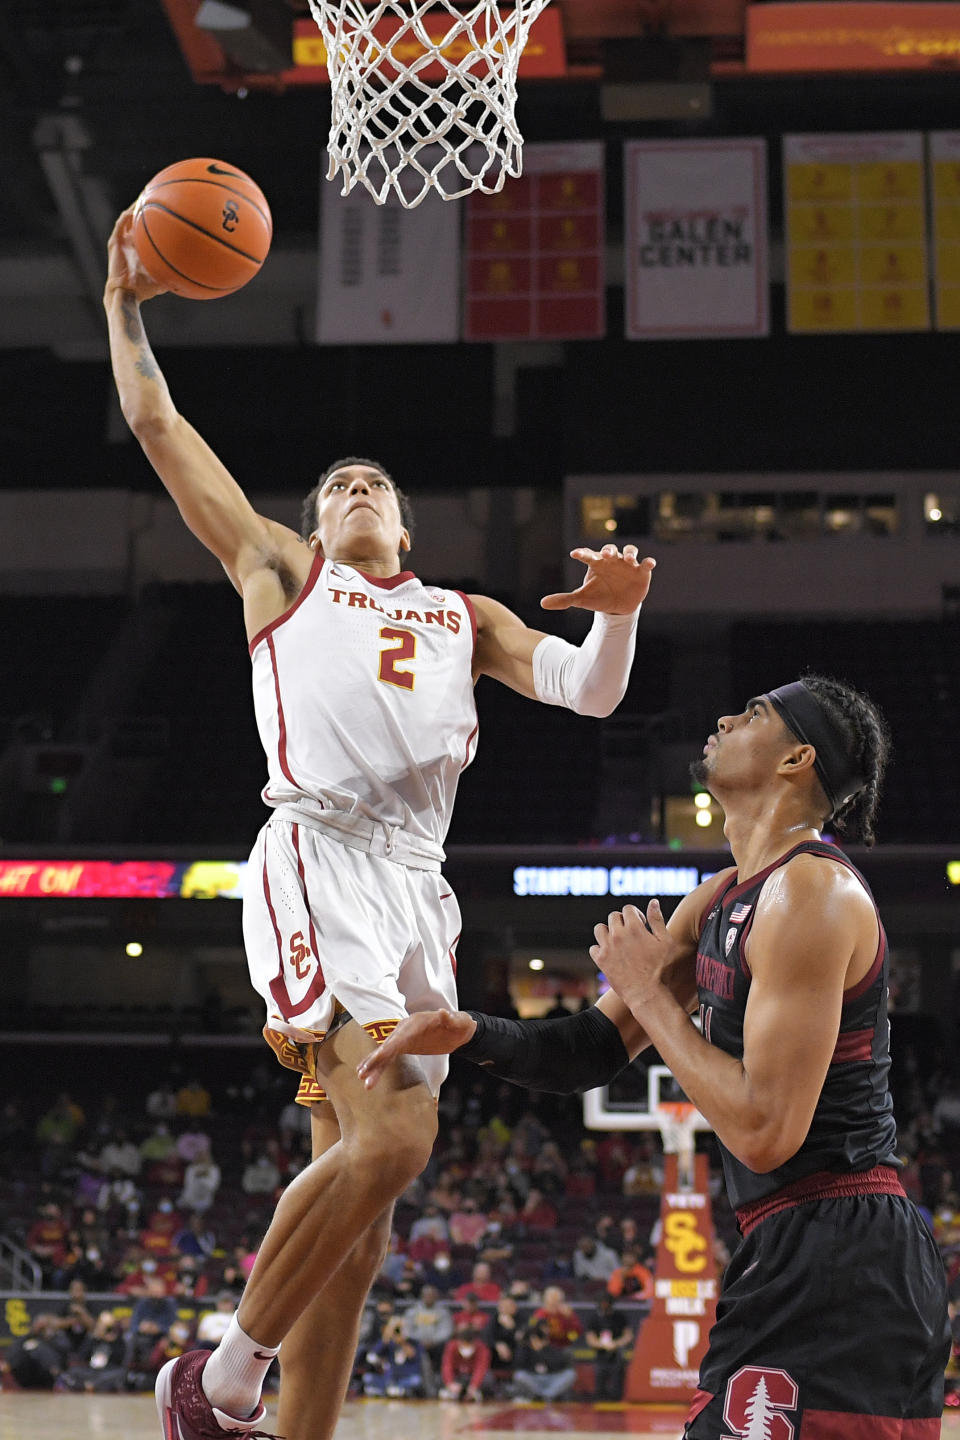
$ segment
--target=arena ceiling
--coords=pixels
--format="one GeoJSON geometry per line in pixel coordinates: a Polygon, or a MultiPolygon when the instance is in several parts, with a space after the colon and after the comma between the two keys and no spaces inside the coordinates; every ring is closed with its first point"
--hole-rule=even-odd
{"type": "MultiPolygon", "coordinates": [[[[302,338],[304,319],[291,299],[312,284],[328,94],[325,86],[287,84],[276,74],[245,75],[205,34],[199,40],[221,58],[198,79],[194,39],[198,0],[2,0],[0,15],[0,350],[46,345],[65,357],[90,358],[104,354],[99,307],[105,240],[115,216],[156,170],[186,155],[213,154],[249,170],[266,188],[276,222],[275,251],[286,252],[289,263],[258,280],[259,320],[241,304],[190,316],[182,343],[211,343],[210,326],[224,343],[279,343],[302,338]]],[[[568,65],[567,79],[529,82],[521,88],[519,116],[529,140],[644,134],[775,133],[777,129],[953,127],[956,111],[956,75],[832,77],[811,83],[804,77],[746,77],[743,64],[744,0],[553,0],[562,17],[568,65]],[[625,83],[643,90],[641,111],[620,124],[604,111],[604,86],[625,83]],[[707,87],[707,113],[684,114],[684,95],[707,87]]],[[[274,35],[307,13],[306,0],[229,0],[252,10],[255,24],[274,35]]],[[[619,179],[614,158],[608,175],[611,234],[616,234],[619,179]]]]}

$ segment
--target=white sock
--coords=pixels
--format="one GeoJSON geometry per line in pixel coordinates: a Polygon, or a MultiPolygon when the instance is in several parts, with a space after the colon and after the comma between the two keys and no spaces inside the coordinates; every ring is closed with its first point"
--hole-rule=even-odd
{"type": "Polygon", "coordinates": [[[278,1350],[261,1344],[251,1338],[240,1328],[236,1312],[223,1339],[204,1367],[200,1378],[203,1391],[212,1405],[239,1419],[245,1419],[254,1413],[258,1407],[263,1381],[278,1350]]]}

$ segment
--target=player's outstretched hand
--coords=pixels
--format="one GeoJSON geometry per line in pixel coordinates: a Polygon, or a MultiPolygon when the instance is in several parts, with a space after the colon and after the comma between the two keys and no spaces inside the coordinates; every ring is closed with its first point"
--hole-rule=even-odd
{"type": "Polygon", "coordinates": [[[476,1022],[465,1011],[440,1010],[418,1012],[402,1020],[390,1036],[359,1064],[357,1072],[367,1090],[373,1088],[384,1069],[401,1056],[409,1054],[422,1055],[448,1054],[465,1044],[472,1038],[476,1030],[476,1022]]]}
{"type": "Polygon", "coordinates": [[[134,205],[130,205],[118,218],[108,242],[108,269],[104,300],[114,290],[122,290],[131,294],[141,302],[166,292],[165,287],[155,281],[140,265],[132,237],[134,205]]]}
{"type": "Polygon", "coordinates": [[[541,607],[548,610],[560,610],[575,607],[611,614],[631,614],[647,596],[656,562],[651,556],[639,561],[637,546],[626,544],[621,553],[615,544],[607,544],[599,552],[583,546],[571,551],[571,557],[587,565],[587,575],[576,591],[553,593],[542,598],[541,607]]]}

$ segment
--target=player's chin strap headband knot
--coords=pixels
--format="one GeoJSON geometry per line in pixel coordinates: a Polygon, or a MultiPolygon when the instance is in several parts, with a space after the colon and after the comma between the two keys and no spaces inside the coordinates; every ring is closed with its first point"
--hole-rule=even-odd
{"type": "Polygon", "coordinates": [[[847,744],[810,689],[800,680],[766,693],[768,698],[788,727],[801,742],[811,745],[815,752],[814,766],[831,808],[831,817],[868,783],[850,756],[847,744]]]}

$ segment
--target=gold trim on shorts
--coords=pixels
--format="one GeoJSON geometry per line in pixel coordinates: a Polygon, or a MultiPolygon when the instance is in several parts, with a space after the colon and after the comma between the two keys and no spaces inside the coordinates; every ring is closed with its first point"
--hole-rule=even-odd
{"type": "MultiPolygon", "coordinates": [[[[316,1052],[319,1045],[324,1039],[350,1017],[343,1007],[338,1004],[333,1025],[330,1032],[313,1032],[317,1038],[311,1042],[295,1042],[283,1033],[266,1026],[263,1031],[264,1038],[274,1051],[281,1065],[300,1073],[301,1077],[294,1102],[307,1107],[327,1101],[328,1096],[316,1079],[316,1052]]],[[[388,1038],[401,1022],[398,1018],[364,1023],[362,1027],[378,1045],[388,1038]]]]}

